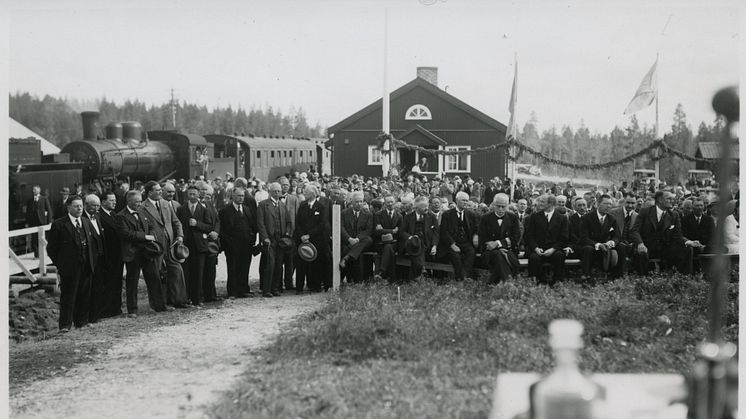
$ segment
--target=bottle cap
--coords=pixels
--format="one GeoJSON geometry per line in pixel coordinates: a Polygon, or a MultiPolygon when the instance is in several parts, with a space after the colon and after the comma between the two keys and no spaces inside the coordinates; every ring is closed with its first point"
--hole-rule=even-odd
{"type": "Polygon", "coordinates": [[[582,324],[576,320],[568,319],[557,319],[549,323],[550,345],[554,348],[581,348],[583,344],[581,337],[583,330],[582,324]]]}

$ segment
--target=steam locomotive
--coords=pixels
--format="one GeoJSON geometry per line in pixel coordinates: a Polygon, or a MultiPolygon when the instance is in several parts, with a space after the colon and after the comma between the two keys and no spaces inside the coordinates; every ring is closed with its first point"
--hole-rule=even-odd
{"type": "Polygon", "coordinates": [[[58,192],[62,186],[68,186],[74,194],[77,186],[86,192],[89,187],[104,189],[118,180],[139,181],[195,178],[200,175],[210,179],[230,173],[232,176],[270,180],[289,172],[307,170],[313,165],[320,173],[331,161],[330,153],[321,142],[305,138],[263,137],[241,134],[215,134],[202,136],[175,130],[158,130],[145,132],[138,121],[110,122],[101,131],[98,112],[83,112],[81,116],[83,125],[83,139],[69,143],[62,148],[60,154],[42,157],[39,151],[28,151],[30,139],[10,139],[11,196],[10,201],[11,229],[23,227],[24,204],[31,198],[31,185],[40,184],[43,194],[50,198],[53,207],[61,201],[58,192]]]}

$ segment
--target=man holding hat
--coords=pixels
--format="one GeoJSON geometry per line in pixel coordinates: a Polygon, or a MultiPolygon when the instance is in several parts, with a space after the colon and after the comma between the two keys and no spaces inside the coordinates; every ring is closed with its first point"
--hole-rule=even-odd
{"type": "Polygon", "coordinates": [[[428,197],[423,196],[418,196],[414,201],[415,210],[411,212],[403,217],[402,227],[399,232],[400,254],[410,258],[411,264],[408,275],[409,282],[422,274],[426,254],[434,256],[437,250],[437,245],[439,241],[439,229],[436,218],[429,211],[428,197]]]}
{"type": "Polygon", "coordinates": [[[199,189],[194,185],[190,185],[187,189],[187,202],[177,210],[177,215],[184,229],[184,243],[189,250],[189,254],[185,261],[181,262],[185,277],[187,294],[193,305],[198,306],[203,306],[203,278],[206,255],[208,251],[207,236],[212,230],[212,221],[208,211],[199,201],[199,189]]]}
{"type": "Polygon", "coordinates": [[[617,224],[615,217],[607,213],[612,205],[610,196],[604,193],[598,201],[598,208],[582,216],[580,227],[580,240],[582,247],[580,252],[582,272],[581,280],[589,280],[593,263],[601,265],[605,271],[619,272],[613,269],[618,262],[618,256],[616,248],[621,240],[621,234],[622,230],[617,224]]]}
{"type": "Polygon", "coordinates": [[[302,293],[304,282],[307,279],[309,289],[313,292],[320,292],[322,285],[328,288],[330,284],[330,278],[324,279],[331,272],[330,261],[331,248],[330,239],[331,234],[330,215],[330,205],[320,199],[318,186],[308,183],[303,190],[305,200],[300,205],[297,214],[294,233],[295,242],[298,246],[305,245],[310,245],[316,250],[315,257],[311,260],[301,257],[296,271],[296,293],[302,293]]]}
{"type": "Polygon", "coordinates": [[[481,218],[478,231],[479,241],[479,248],[482,254],[482,259],[485,260],[490,272],[490,282],[495,283],[507,279],[516,273],[519,265],[517,256],[520,237],[520,223],[516,215],[507,211],[509,200],[507,194],[499,193],[494,196],[490,207],[492,211],[481,218]]]}
{"type": "Polygon", "coordinates": [[[397,237],[403,221],[403,217],[395,208],[395,201],[394,196],[389,194],[384,197],[383,208],[374,215],[374,236],[376,240],[376,250],[381,261],[376,264],[375,280],[387,279],[391,280],[395,272],[396,254],[395,246],[397,237]]]}
{"type": "Polygon", "coordinates": [[[360,255],[373,245],[373,240],[372,236],[373,230],[373,215],[368,211],[363,208],[364,199],[364,195],[362,191],[355,191],[350,194],[351,198],[351,206],[341,212],[341,226],[342,258],[340,262],[340,268],[343,274],[354,282],[360,282],[365,278],[364,265],[360,259],[360,255]]]}
{"type": "Polygon", "coordinates": [[[283,285],[282,278],[282,264],[283,256],[287,249],[292,248],[293,243],[290,237],[292,226],[286,206],[280,199],[282,195],[282,188],[279,183],[275,182],[268,185],[269,198],[259,202],[257,209],[257,226],[262,253],[260,265],[264,270],[260,283],[261,292],[264,297],[280,296],[283,285]]]}

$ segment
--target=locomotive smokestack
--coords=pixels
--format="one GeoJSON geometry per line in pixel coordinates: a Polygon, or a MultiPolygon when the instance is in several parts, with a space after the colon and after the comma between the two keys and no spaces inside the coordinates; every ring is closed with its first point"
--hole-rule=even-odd
{"type": "Polygon", "coordinates": [[[93,111],[87,111],[81,113],[82,122],[83,126],[83,136],[84,140],[91,140],[95,141],[97,139],[98,131],[98,121],[100,116],[99,112],[93,111]]]}

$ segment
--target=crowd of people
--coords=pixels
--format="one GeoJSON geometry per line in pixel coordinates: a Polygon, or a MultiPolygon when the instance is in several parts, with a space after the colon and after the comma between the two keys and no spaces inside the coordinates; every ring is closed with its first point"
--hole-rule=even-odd
{"type": "MultiPolygon", "coordinates": [[[[61,278],[59,330],[85,326],[104,318],[122,315],[122,289],[124,284],[126,316],[138,316],[137,288],[142,273],[146,285],[150,307],[157,312],[194,307],[228,298],[247,298],[255,295],[249,284],[249,270],[255,256],[259,256],[260,285],[257,294],[269,299],[285,292],[321,292],[332,287],[333,269],[340,269],[343,280],[352,283],[368,280],[409,281],[422,277],[426,260],[452,265],[456,281],[473,276],[475,266],[489,270],[491,283],[519,275],[519,257],[528,259],[528,275],[548,284],[564,280],[565,259],[581,259],[580,281],[595,282],[594,268],[614,279],[632,270],[646,275],[650,259],[659,259],[662,268],[687,272],[697,268],[690,255],[713,251],[716,209],[715,200],[697,187],[655,185],[638,182],[577,193],[571,182],[561,185],[532,184],[495,178],[487,181],[456,176],[427,178],[415,173],[403,179],[323,176],[293,172],[269,182],[226,175],[212,179],[177,180],[91,185],[86,193],[61,189],[62,205],[54,209],[36,186],[27,207],[27,224],[36,225],[53,222],[47,237],[47,250],[61,278]],[[332,205],[341,205],[341,260],[338,267],[332,266],[332,205]],[[215,285],[219,253],[225,252],[226,293],[220,296],[215,285]]],[[[725,225],[726,245],[731,252],[738,252],[738,186],[734,186],[725,225]]]]}

